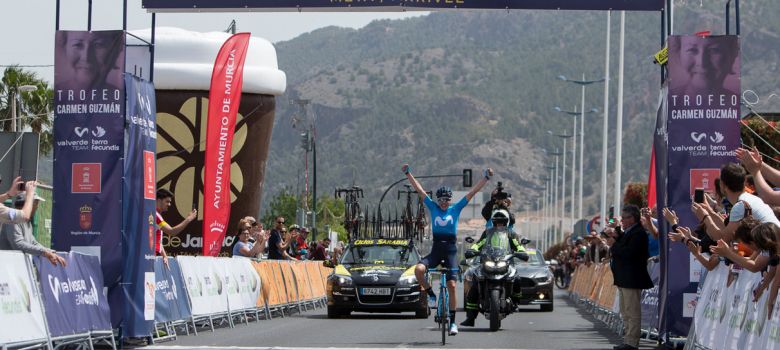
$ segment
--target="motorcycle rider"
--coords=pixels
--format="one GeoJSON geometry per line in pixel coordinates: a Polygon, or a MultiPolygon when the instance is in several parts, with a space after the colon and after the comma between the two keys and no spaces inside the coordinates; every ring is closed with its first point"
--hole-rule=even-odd
{"type": "MultiPolygon", "coordinates": [[[[474,256],[478,255],[485,243],[489,241],[494,232],[508,230],[510,247],[513,253],[520,252],[526,252],[525,248],[521,243],[519,235],[507,227],[510,220],[510,215],[508,211],[504,209],[496,209],[491,215],[492,227],[485,230],[475,244],[470,247],[467,255],[474,256]]],[[[468,291],[465,302],[466,318],[460,325],[462,326],[473,327],[476,318],[479,312],[479,287],[473,285],[476,281],[472,280],[472,284],[468,291]]]]}

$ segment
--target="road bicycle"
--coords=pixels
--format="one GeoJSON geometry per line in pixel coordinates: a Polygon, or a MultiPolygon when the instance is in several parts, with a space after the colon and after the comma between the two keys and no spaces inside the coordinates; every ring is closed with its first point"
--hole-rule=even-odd
{"type": "Polygon", "coordinates": [[[349,238],[357,237],[360,225],[360,217],[361,211],[359,202],[359,198],[363,198],[363,190],[359,187],[353,186],[349,188],[336,188],[335,190],[334,197],[338,198],[342,198],[343,195],[345,206],[344,227],[347,232],[349,238]]]}
{"type": "MultiPolygon", "coordinates": [[[[402,212],[401,222],[403,229],[404,237],[411,238],[422,242],[427,224],[423,200],[418,199],[416,208],[413,212],[412,194],[417,192],[413,190],[411,185],[404,185],[407,190],[398,190],[398,198],[400,201],[402,193],[406,195],[406,202],[403,213],[402,212]]],[[[428,191],[427,194],[432,196],[432,192],[428,191]]]]}
{"type": "MultiPolygon", "coordinates": [[[[441,267],[436,270],[440,273],[440,289],[436,313],[433,319],[436,321],[441,332],[441,341],[442,345],[446,345],[446,337],[449,330],[450,319],[449,318],[450,313],[449,304],[449,294],[446,282],[447,273],[449,269],[445,267],[441,267]]],[[[443,265],[444,261],[441,262],[443,265]]]]}

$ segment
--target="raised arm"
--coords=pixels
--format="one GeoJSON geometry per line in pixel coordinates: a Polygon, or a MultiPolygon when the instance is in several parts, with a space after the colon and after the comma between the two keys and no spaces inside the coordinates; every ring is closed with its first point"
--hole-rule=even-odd
{"type": "Polygon", "coordinates": [[[186,228],[188,224],[197,218],[197,209],[192,209],[191,213],[181,222],[177,226],[172,227],[166,222],[160,225],[160,229],[166,234],[170,236],[174,236],[177,235],[186,228]]]}
{"type": "Polygon", "coordinates": [[[767,182],[769,181],[775,184],[780,184],[780,172],[763,162],[762,157],[757,149],[749,150],[741,148],[737,150],[737,157],[749,173],[753,175],[755,184],[759,197],[763,199],[767,204],[774,205],[780,205],[780,192],[773,190],[767,182]]]}
{"type": "Polygon", "coordinates": [[[411,173],[411,167],[407,164],[402,165],[402,170],[405,174],[410,183],[417,192],[420,198],[420,200],[424,200],[425,196],[427,195],[426,192],[422,186],[419,182],[411,173]]]}
{"type": "Polygon", "coordinates": [[[488,181],[493,175],[493,170],[490,168],[483,170],[483,177],[466,195],[467,200],[469,201],[486,185],[488,181]]]}

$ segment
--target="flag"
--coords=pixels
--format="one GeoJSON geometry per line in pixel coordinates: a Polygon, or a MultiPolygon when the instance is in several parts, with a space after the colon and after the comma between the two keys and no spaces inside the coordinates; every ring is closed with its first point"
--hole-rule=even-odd
{"type": "Polygon", "coordinates": [[[230,214],[231,185],[230,174],[232,144],[237,113],[241,98],[243,66],[250,38],[250,33],[241,33],[231,36],[221,47],[215,62],[210,86],[205,158],[204,165],[203,249],[204,256],[217,256],[221,248],[225,235],[230,214]]]}

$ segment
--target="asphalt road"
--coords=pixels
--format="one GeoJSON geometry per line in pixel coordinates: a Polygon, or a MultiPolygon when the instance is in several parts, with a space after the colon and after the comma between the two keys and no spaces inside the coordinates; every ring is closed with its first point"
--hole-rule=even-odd
{"type": "MultiPolygon", "coordinates": [[[[176,340],[157,344],[146,349],[297,349],[313,349],[404,348],[440,348],[440,334],[431,316],[428,320],[414,319],[412,314],[383,314],[353,313],[349,319],[327,319],[324,308],[285,317],[238,325],[234,328],[220,328],[213,332],[202,330],[198,336],[181,336],[176,340]]],[[[460,335],[448,337],[446,348],[471,349],[610,349],[620,343],[620,337],[571,302],[564,292],[556,291],[554,312],[540,312],[537,307],[529,307],[504,319],[501,330],[494,332],[487,330],[488,322],[482,315],[477,319],[476,328],[460,327],[460,335]]],[[[463,320],[465,314],[460,308],[456,317],[458,322],[463,320]]],[[[651,343],[642,343],[642,349],[651,349],[651,343]]]]}

